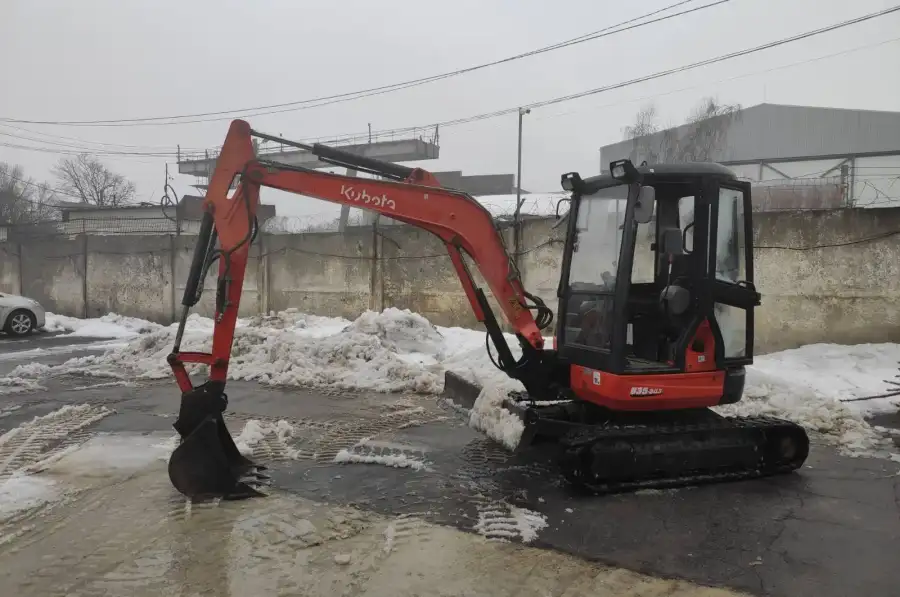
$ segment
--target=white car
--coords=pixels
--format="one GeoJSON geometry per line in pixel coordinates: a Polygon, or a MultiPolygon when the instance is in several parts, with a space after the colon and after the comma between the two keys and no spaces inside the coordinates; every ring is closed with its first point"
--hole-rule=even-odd
{"type": "Polygon", "coordinates": [[[45,325],[45,310],[37,301],[21,296],[4,293],[0,293],[0,330],[12,336],[26,336],[45,325]]]}

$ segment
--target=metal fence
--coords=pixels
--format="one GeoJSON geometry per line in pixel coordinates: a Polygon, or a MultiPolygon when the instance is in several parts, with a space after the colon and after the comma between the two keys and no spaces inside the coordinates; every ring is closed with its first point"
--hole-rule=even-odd
{"type": "Polygon", "coordinates": [[[191,220],[176,220],[163,217],[151,218],[132,218],[113,217],[98,219],[82,219],[67,221],[49,221],[0,227],[0,240],[7,240],[11,242],[50,237],[73,237],[81,235],[163,235],[196,234],[199,229],[199,221],[191,220]]]}

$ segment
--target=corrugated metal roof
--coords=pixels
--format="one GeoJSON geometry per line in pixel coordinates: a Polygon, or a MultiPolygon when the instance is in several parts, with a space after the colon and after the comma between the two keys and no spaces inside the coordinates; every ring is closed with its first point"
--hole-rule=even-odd
{"type": "MultiPolygon", "coordinates": [[[[764,160],[807,158],[821,156],[900,152],[900,112],[893,112],[769,104],[761,104],[740,111],[739,116],[731,120],[722,145],[712,156],[712,161],[725,162],[750,162],[764,160]]],[[[601,147],[601,163],[605,169],[610,161],[625,158],[636,159],[632,154],[636,144],[636,140],[627,140],[601,147]]],[[[649,137],[649,147],[656,147],[663,138],[663,131],[649,137]]],[[[689,124],[670,129],[676,137],[682,137],[689,129],[689,124]]]]}

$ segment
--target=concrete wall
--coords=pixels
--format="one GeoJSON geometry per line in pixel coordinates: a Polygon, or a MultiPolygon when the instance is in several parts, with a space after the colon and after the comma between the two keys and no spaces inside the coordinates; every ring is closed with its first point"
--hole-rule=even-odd
{"type": "Polygon", "coordinates": [[[19,266],[19,261],[18,246],[12,243],[0,243],[0,292],[5,292],[13,294],[20,294],[19,266]]]}
{"type": "Polygon", "coordinates": [[[269,276],[269,301],[267,309],[278,311],[292,306],[309,313],[336,316],[354,317],[370,307],[370,290],[372,282],[373,231],[364,229],[353,229],[343,234],[339,233],[272,235],[265,239],[267,255],[262,266],[269,276]]]}
{"type": "MultiPolygon", "coordinates": [[[[111,312],[129,315],[139,313],[141,317],[156,321],[163,321],[171,316],[171,271],[169,267],[171,242],[169,237],[142,237],[138,248],[134,247],[133,239],[121,236],[87,236],[87,317],[97,317],[111,312]]],[[[79,286],[75,294],[81,294],[82,290],[79,286]]]]}
{"type": "Polygon", "coordinates": [[[755,268],[757,285],[763,296],[763,306],[757,311],[756,332],[759,349],[776,350],[814,342],[856,343],[900,341],[900,209],[848,209],[844,210],[757,214],[755,221],[755,268]],[[809,250],[797,250],[806,247],[825,244],[842,245],[809,250]],[[881,238],[860,244],[854,241],[877,236],[881,238]]]}
{"type": "MultiPolygon", "coordinates": [[[[900,341],[900,209],[849,209],[845,210],[765,213],[756,215],[755,252],[757,285],[763,295],[763,306],[756,312],[757,353],[824,341],[844,343],[900,341]]],[[[366,310],[393,306],[415,310],[439,325],[476,326],[475,319],[442,243],[428,233],[408,226],[390,226],[379,230],[355,228],[343,233],[317,233],[263,236],[252,248],[243,290],[241,316],[293,307],[311,313],[352,318],[366,310]]],[[[50,311],[77,316],[96,316],[112,311],[162,322],[172,322],[180,311],[180,302],[192,255],[194,237],[152,236],[54,238],[16,243],[0,243],[0,291],[26,294],[44,303],[50,311]]],[[[551,218],[530,220],[523,226],[519,264],[526,288],[555,308],[564,229],[551,218]]],[[[195,311],[208,316],[214,313],[215,267],[206,281],[206,291],[195,311]]],[[[502,231],[508,247],[513,248],[512,228],[502,231]]],[[[469,263],[478,283],[486,289],[475,264],[469,263]]]]}

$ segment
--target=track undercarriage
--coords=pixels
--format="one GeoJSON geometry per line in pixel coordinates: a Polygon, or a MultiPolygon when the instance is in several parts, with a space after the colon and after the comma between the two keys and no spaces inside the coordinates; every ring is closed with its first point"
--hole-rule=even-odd
{"type": "Polygon", "coordinates": [[[558,462],[562,473],[569,482],[580,489],[599,494],[675,487],[763,477],[789,473],[799,468],[808,456],[809,441],[805,430],[793,422],[769,417],[724,417],[708,409],[642,413],[611,412],[581,401],[574,401],[546,406],[530,405],[526,402],[509,400],[505,406],[521,417],[526,425],[520,447],[551,442],[556,443],[560,453],[558,462]]]}

